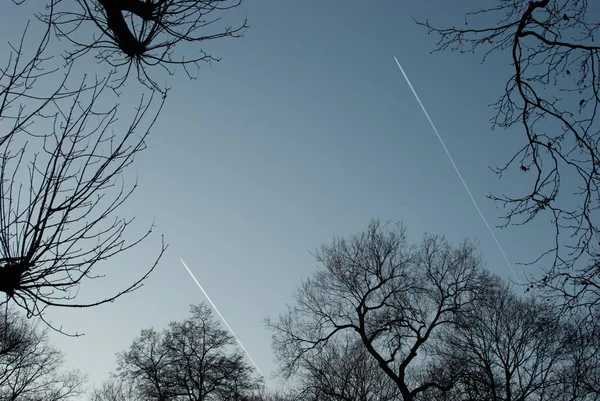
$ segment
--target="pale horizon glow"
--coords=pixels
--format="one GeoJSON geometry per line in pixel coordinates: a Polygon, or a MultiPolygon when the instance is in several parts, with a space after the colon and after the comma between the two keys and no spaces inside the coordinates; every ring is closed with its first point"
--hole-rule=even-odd
{"type": "Polygon", "coordinates": [[[241,342],[237,336],[218,309],[201,285],[184,261],[180,258],[181,262],[197,285],[200,289],[212,307],[221,319],[249,359],[262,377],[266,380],[265,376],[260,369],[241,342]]]}
{"type": "Polygon", "coordinates": [[[416,99],[429,122],[432,128],[441,144],[453,167],[464,187],[477,211],[495,242],[506,263],[512,272],[518,284],[521,284],[519,279],[503,248],[483,214],[461,174],[453,159],[442,138],[416,92],[408,77],[395,56],[394,59],[406,81],[416,99]]]}

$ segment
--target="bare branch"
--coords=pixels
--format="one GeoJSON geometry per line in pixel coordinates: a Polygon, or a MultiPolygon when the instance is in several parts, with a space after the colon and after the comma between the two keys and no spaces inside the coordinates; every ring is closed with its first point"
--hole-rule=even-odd
{"type": "MultiPolygon", "coordinates": [[[[126,186],[123,175],[138,153],[145,149],[145,141],[163,105],[165,97],[157,101],[154,92],[147,100],[143,95],[128,126],[122,127],[117,122],[118,104],[102,111],[99,107],[110,79],[94,80],[85,78],[73,89],[69,89],[68,69],[53,92],[36,94],[36,83],[49,73],[56,74],[56,70],[44,71],[46,36],[29,61],[25,61],[23,41],[16,46],[6,68],[0,71],[0,127],[6,130],[0,141],[0,290],[8,296],[5,302],[12,301],[27,311],[29,316],[42,316],[48,306],[71,307],[88,307],[110,302],[137,289],[153,270],[166,248],[163,242],[155,263],[137,281],[126,285],[114,294],[94,302],[84,303],[75,302],[80,284],[98,277],[97,264],[132,248],[151,234],[154,224],[138,239],[126,242],[123,236],[134,220],[120,218],[114,213],[128,198],[137,185],[126,186]]],[[[47,322],[51,328],[61,331],[47,322]]]]}
{"type": "Polygon", "coordinates": [[[189,78],[195,78],[201,63],[220,61],[200,48],[193,54],[189,55],[189,47],[182,48],[188,43],[198,45],[202,42],[229,37],[234,38],[241,37],[248,26],[246,18],[236,27],[222,24],[221,13],[240,7],[242,0],[70,0],[51,0],[47,10],[38,16],[41,20],[52,25],[58,38],[67,40],[74,47],[65,55],[67,64],[92,51],[98,60],[107,64],[113,68],[116,74],[111,85],[116,89],[123,85],[130,73],[134,73],[141,82],[148,87],[162,92],[166,90],[153,79],[150,73],[152,67],[159,66],[167,73],[173,75],[175,66],[182,66],[189,78]]]}
{"type": "Polygon", "coordinates": [[[493,52],[503,53],[515,71],[507,80],[504,93],[494,105],[496,114],[492,121],[492,128],[510,128],[517,125],[523,129],[522,143],[505,165],[494,170],[500,178],[504,173],[518,169],[528,176],[530,188],[527,192],[511,195],[489,195],[507,210],[503,226],[527,224],[535,219],[549,221],[554,227],[556,240],[540,253],[540,258],[528,263],[541,266],[545,274],[532,281],[550,297],[565,297],[567,310],[576,305],[596,305],[589,318],[597,321],[598,293],[594,290],[600,283],[598,265],[600,246],[599,208],[600,204],[600,129],[597,118],[600,101],[600,47],[595,42],[600,24],[590,20],[587,0],[546,0],[526,2],[515,0],[498,0],[497,6],[467,14],[464,28],[435,28],[428,22],[418,23],[440,37],[436,50],[448,50],[466,52],[484,51],[484,59],[493,52]]]}

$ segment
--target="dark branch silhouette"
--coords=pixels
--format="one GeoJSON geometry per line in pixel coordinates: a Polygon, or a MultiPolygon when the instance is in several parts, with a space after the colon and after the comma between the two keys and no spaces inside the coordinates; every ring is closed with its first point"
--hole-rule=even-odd
{"type": "Polygon", "coordinates": [[[317,354],[308,356],[302,360],[303,373],[301,375],[300,389],[297,391],[296,400],[341,401],[394,401],[399,399],[400,395],[395,383],[381,370],[377,362],[366,350],[361,342],[347,337],[337,341],[331,341],[317,354]]]}
{"type": "Polygon", "coordinates": [[[83,392],[84,375],[77,371],[66,371],[63,367],[63,354],[49,344],[47,332],[39,329],[36,325],[17,312],[8,308],[2,308],[0,315],[0,399],[8,401],[16,400],[25,401],[67,401],[78,399],[83,392]]]}
{"type": "MultiPolygon", "coordinates": [[[[245,360],[245,355],[237,348],[235,338],[217,322],[210,307],[204,304],[190,306],[191,316],[183,321],[170,323],[168,328],[161,333],[151,329],[144,329],[128,349],[118,355],[118,369],[115,378],[122,383],[131,383],[133,387],[128,391],[140,399],[161,401],[230,400],[241,400],[260,389],[261,381],[254,370],[245,360]]],[[[111,391],[116,387],[112,384],[106,387],[111,391]]]]}
{"type": "Polygon", "coordinates": [[[600,304],[600,227],[599,223],[600,191],[600,131],[597,116],[600,99],[600,47],[596,42],[600,24],[589,15],[587,0],[546,0],[526,2],[519,0],[500,1],[494,6],[467,14],[462,28],[436,28],[427,21],[421,24],[440,38],[435,51],[451,50],[468,53],[480,50],[484,52],[484,63],[490,53],[501,53],[514,72],[507,79],[504,93],[494,105],[497,113],[492,120],[493,127],[505,128],[520,127],[522,134],[522,144],[501,168],[494,169],[500,177],[518,166],[529,179],[529,190],[511,195],[489,195],[507,209],[505,225],[524,225],[535,219],[548,221],[555,227],[554,241],[530,264],[539,264],[545,273],[532,281],[550,297],[556,296],[566,311],[583,307],[589,311],[589,320],[596,321],[600,304]]]}
{"type": "Polygon", "coordinates": [[[4,68],[0,69],[0,121],[4,131],[0,137],[0,289],[7,296],[2,304],[12,302],[26,310],[29,316],[38,316],[44,321],[43,312],[48,307],[88,307],[110,302],[137,289],[153,270],[166,248],[163,243],[155,263],[137,280],[99,300],[85,303],[76,302],[79,286],[87,281],[100,278],[99,264],[137,245],[152,232],[153,226],[139,238],[126,242],[124,235],[134,219],[119,218],[114,213],[130,196],[136,185],[127,186],[122,175],[138,153],[145,149],[145,140],[161,109],[164,97],[157,102],[153,94],[147,99],[142,97],[129,124],[117,122],[118,105],[100,109],[110,77],[102,80],[83,79],[70,90],[69,68],[62,75],[55,70],[43,70],[49,59],[45,55],[50,29],[49,25],[45,36],[31,58],[26,57],[23,37],[19,46],[15,46],[4,68]],[[48,94],[37,88],[44,83],[56,85],[56,89],[48,94]],[[57,85],[55,76],[61,77],[57,85]]]}
{"type": "Polygon", "coordinates": [[[161,66],[168,74],[172,74],[177,65],[182,66],[190,78],[195,78],[201,63],[219,60],[198,47],[201,42],[228,37],[240,37],[247,26],[246,19],[235,27],[222,23],[222,13],[236,8],[241,5],[242,0],[50,0],[48,11],[40,13],[39,18],[53,25],[58,38],[65,38],[75,47],[66,53],[66,61],[70,62],[93,50],[96,57],[114,68],[117,74],[112,84],[115,89],[121,87],[133,70],[142,83],[153,89],[164,90],[149,73],[149,67],[161,66]],[[86,29],[93,29],[91,37],[87,33],[86,29]],[[191,43],[196,47],[185,46],[191,43]]]}
{"type": "Polygon", "coordinates": [[[430,399],[463,399],[460,394],[469,394],[469,400],[475,401],[494,400],[522,400],[535,399],[552,401],[586,399],[587,394],[583,392],[568,368],[572,343],[566,334],[564,322],[553,314],[550,308],[541,304],[533,298],[523,299],[515,294],[507,283],[497,277],[490,276],[486,281],[485,291],[470,313],[462,315],[456,326],[446,328],[443,340],[437,347],[438,358],[431,364],[445,367],[455,373],[456,383],[451,393],[442,397],[430,399]]]}
{"type": "Polygon", "coordinates": [[[345,335],[359,342],[381,370],[395,385],[404,401],[418,400],[432,388],[444,390],[452,388],[452,382],[442,376],[417,376],[421,369],[421,354],[428,354],[428,346],[435,341],[442,328],[453,323],[458,313],[470,307],[480,272],[480,261],[472,244],[465,243],[454,249],[441,236],[427,235],[419,246],[409,245],[402,225],[394,230],[387,230],[374,220],[366,231],[348,240],[336,239],[330,246],[323,246],[316,256],[323,267],[303,283],[295,296],[295,303],[275,321],[267,320],[267,324],[273,333],[273,346],[282,376],[289,378],[306,367],[306,362],[321,354],[332,343],[345,335]]]}

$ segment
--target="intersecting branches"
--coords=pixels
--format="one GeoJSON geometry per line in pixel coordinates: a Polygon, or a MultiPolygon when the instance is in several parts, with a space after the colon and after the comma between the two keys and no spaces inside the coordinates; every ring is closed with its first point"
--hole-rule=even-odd
{"type": "Polygon", "coordinates": [[[521,125],[523,135],[522,146],[516,150],[505,165],[494,170],[500,176],[514,167],[530,175],[530,189],[524,193],[513,195],[489,195],[506,209],[504,226],[525,224],[540,216],[554,224],[555,240],[532,264],[543,263],[544,275],[535,283],[567,300],[565,304],[570,307],[581,303],[589,306],[588,294],[600,302],[597,293],[585,291],[600,286],[600,270],[598,264],[600,229],[598,222],[600,202],[600,129],[597,118],[600,101],[600,47],[595,42],[600,23],[589,21],[587,1],[563,0],[546,0],[526,2],[518,0],[498,0],[497,6],[466,14],[465,27],[441,29],[431,26],[428,21],[419,24],[440,37],[435,51],[448,50],[466,52],[484,51],[484,59],[494,51],[509,54],[514,71],[506,83],[505,92],[494,105],[497,112],[492,121],[493,127],[508,128],[521,125]],[[470,28],[472,18],[478,21],[480,28],[470,28]]]}
{"type": "Polygon", "coordinates": [[[305,371],[301,377],[301,384],[295,399],[326,400],[368,400],[391,401],[398,400],[400,396],[395,383],[386,375],[382,371],[376,361],[366,350],[359,341],[346,337],[341,340],[327,345],[320,354],[312,355],[304,359],[302,363],[305,371]]]}
{"type": "Polygon", "coordinates": [[[240,6],[242,0],[51,0],[46,12],[38,16],[43,20],[52,24],[58,37],[65,38],[75,47],[67,52],[66,59],[68,63],[93,50],[97,58],[113,67],[116,74],[112,83],[114,88],[120,88],[133,70],[140,82],[153,89],[165,91],[150,75],[149,67],[159,66],[172,75],[177,64],[183,67],[190,78],[195,78],[201,63],[219,60],[201,49],[184,48],[185,43],[198,43],[228,37],[240,37],[247,26],[246,20],[237,26],[222,25],[220,13],[240,6]]]}
{"type": "Polygon", "coordinates": [[[35,82],[46,74],[43,69],[43,45],[27,63],[23,61],[23,46],[15,48],[8,66],[0,72],[0,128],[3,133],[0,142],[0,289],[7,296],[3,304],[12,301],[27,311],[28,316],[38,316],[44,321],[43,312],[48,307],[88,307],[110,302],[137,289],[153,270],[166,248],[164,242],[155,263],[138,279],[105,298],[87,303],[77,303],[75,299],[81,283],[101,277],[97,272],[97,264],[130,249],[146,238],[152,232],[153,226],[139,238],[127,240],[124,235],[134,219],[124,219],[115,215],[116,211],[131,195],[136,185],[126,185],[123,174],[138,153],[145,149],[145,140],[160,111],[164,97],[157,103],[153,95],[148,99],[142,97],[129,124],[124,127],[117,125],[118,104],[103,110],[99,108],[110,78],[92,81],[84,78],[73,90],[68,88],[68,69],[54,92],[48,94],[36,93],[35,82]]]}
{"type": "Polygon", "coordinates": [[[437,334],[444,326],[453,324],[457,314],[470,308],[480,271],[480,262],[474,246],[465,242],[455,249],[439,236],[426,236],[418,248],[407,243],[403,226],[388,231],[374,220],[365,232],[349,240],[337,239],[329,246],[323,246],[316,256],[323,268],[302,284],[295,297],[295,303],[275,321],[267,320],[267,326],[273,331],[273,347],[284,378],[306,369],[308,363],[342,339],[351,339],[360,344],[381,370],[395,385],[402,398],[407,401],[420,399],[432,388],[443,390],[450,387],[452,382],[443,376],[417,377],[421,366],[418,354],[425,354],[428,347],[436,341],[437,334]]]}
{"type": "Polygon", "coordinates": [[[132,392],[138,399],[171,401],[184,400],[243,400],[245,395],[251,394],[262,387],[262,381],[251,366],[246,363],[243,353],[235,347],[235,338],[215,320],[211,307],[206,304],[190,306],[191,317],[179,322],[170,322],[169,328],[160,333],[152,329],[144,329],[127,350],[118,354],[118,369],[115,375],[116,383],[132,384],[132,392]]]}

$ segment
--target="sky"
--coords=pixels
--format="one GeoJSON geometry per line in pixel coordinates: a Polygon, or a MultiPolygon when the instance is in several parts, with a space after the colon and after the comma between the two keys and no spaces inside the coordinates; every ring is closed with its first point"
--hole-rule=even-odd
{"type": "MultiPolygon", "coordinates": [[[[326,2],[250,0],[223,18],[234,23],[247,15],[250,27],[242,38],[208,42],[205,48],[222,61],[202,68],[197,79],[190,81],[182,71],[167,79],[171,88],[165,107],[148,140],[148,149],[138,156],[130,172],[138,177],[138,189],[118,213],[135,219],[133,234],[143,232],[155,220],[156,232],[139,246],[100,267],[107,278],[84,284],[79,291],[83,299],[94,299],[118,290],[144,273],[158,253],[162,234],[170,247],[142,288],[109,304],[89,309],[53,309],[47,317],[67,331],[86,333],[78,339],[51,333],[53,344],[65,351],[67,364],[88,373],[92,384],[101,382],[116,367],[115,354],[126,349],[143,328],[164,329],[170,321],[186,318],[190,304],[206,300],[179,260],[185,261],[263,372],[269,375],[275,370],[270,335],[262,320],[284,312],[301,280],[319,268],[311,252],[336,236],[347,237],[366,229],[370,220],[403,221],[413,242],[418,242],[424,232],[444,234],[454,245],[466,238],[478,239],[487,269],[504,277],[515,279],[451,165],[443,149],[393,59],[397,57],[432,118],[480,208],[493,227],[501,223],[502,210],[485,195],[515,191],[527,184],[521,173],[512,171],[501,182],[489,168],[503,165],[522,139],[518,131],[490,130],[494,110],[488,106],[500,96],[510,69],[509,54],[498,54],[482,65],[480,54],[433,53],[436,38],[411,20],[428,20],[441,26],[461,24],[464,12],[485,6],[479,1],[450,2],[439,0],[413,2],[332,0],[326,2]]],[[[531,260],[548,239],[549,231],[533,225],[494,231],[521,281],[525,269],[516,263],[531,260]]],[[[132,106],[138,97],[126,87],[120,101],[124,107],[132,106]]],[[[14,17],[14,26],[1,29],[15,33],[24,21],[14,17]]],[[[17,15],[25,17],[25,9],[8,8],[17,15]]]]}

